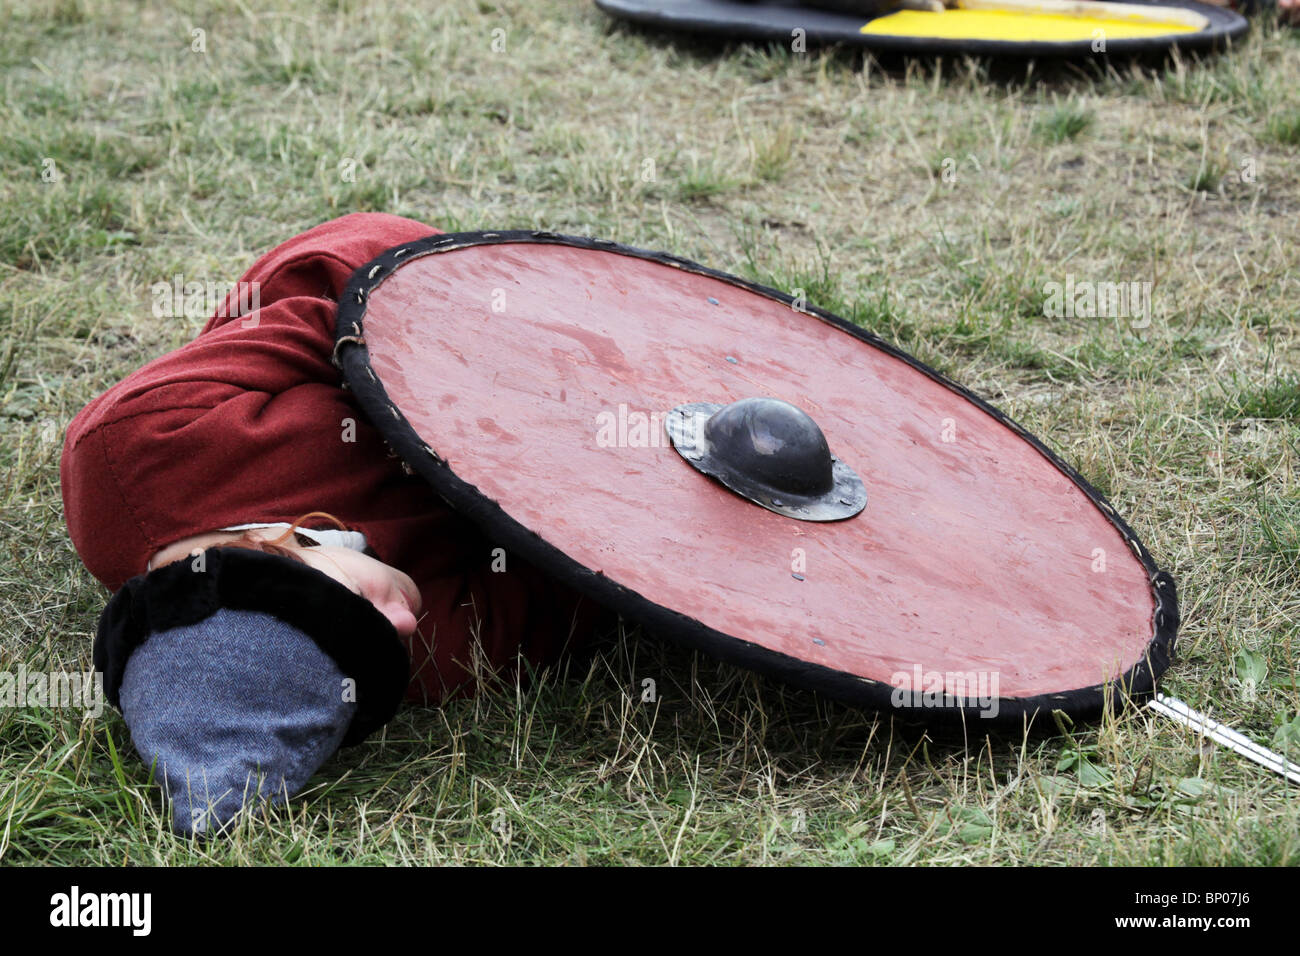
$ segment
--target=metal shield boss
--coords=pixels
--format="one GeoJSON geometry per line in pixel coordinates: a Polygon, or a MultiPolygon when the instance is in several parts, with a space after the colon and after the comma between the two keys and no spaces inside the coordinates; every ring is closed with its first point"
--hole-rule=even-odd
{"type": "Polygon", "coordinates": [[[336,359],[367,416],[410,468],[503,547],[658,636],[854,704],[914,719],[1015,722],[1052,710],[1085,717],[1122,700],[1149,695],[1167,663],[1179,620],[1174,587],[1114,508],[1046,445],[980,398],[869,332],[783,293],[673,256],[586,238],[519,231],[442,234],[391,250],[357,272],[339,305],[336,359]]]}
{"type": "Polygon", "coordinates": [[[664,425],[678,452],[699,471],[713,477],[734,492],[776,513],[801,520],[830,521],[853,517],[866,506],[866,493],[861,479],[852,468],[833,455],[820,428],[806,412],[777,398],[747,398],[725,405],[703,402],[690,403],[673,408],[664,425]]]}

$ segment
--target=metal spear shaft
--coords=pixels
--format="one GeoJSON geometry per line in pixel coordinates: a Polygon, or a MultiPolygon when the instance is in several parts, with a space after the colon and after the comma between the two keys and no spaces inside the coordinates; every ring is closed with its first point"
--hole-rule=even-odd
{"type": "Polygon", "coordinates": [[[1300,784],[1300,765],[1286,759],[1282,756],[1258,744],[1236,731],[1191,708],[1180,700],[1158,693],[1148,706],[1155,712],[1183,724],[1188,727],[1245,757],[1282,775],[1291,782],[1300,784]]]}

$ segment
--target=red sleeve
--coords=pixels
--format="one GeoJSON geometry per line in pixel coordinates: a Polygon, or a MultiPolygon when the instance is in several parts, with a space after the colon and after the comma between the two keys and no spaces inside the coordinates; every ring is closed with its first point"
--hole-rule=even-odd
{"type": "Polygon", "coordinates": [[[356,269],[398,244],[438,234],[442,231],[413,220],[385,214],[355,213],[322,224],[283,243],[256,261],[200,334],[205,334],[236,319],[249,322],[244,306],[254,298],[263,309],[288,298],[306,297],[336,302],[356,269]]]}
{"type": "Polygon", "coordinates": [[[246,313],[223,307],[193,342],[146,365],[85,407],[72,422],[65,439],[61,470],[65,516],[72,541],[89,570],[112,590],[143,570],[148,557],[161,547],[186,536],[325,498],[318,476],[332,474],[341,483],[350,467],[371,468],[384,461],[385,451],[372,429],[357,428],[358,440],[350,444],[340,437],[346,420],[357,414],[332,363],[336,301],[354,270],[392,246],[436,233],[430,226],[393,216],[357,213],[319,226],[283,244],[257,262],[240,282],[256,290],[257,310],[246,313]]]}

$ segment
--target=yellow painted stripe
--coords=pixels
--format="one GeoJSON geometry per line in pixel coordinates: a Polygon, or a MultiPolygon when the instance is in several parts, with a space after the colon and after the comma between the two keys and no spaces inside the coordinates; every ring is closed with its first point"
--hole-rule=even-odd
{"type": "Polygon", "coordinates": [[[988,10],[951,9],[941,13],[902,10],[873,20],[860,28],[863,34],[928,38],[996,40],[1015,42],[1090,40],[1103,35],[1106,39],[1141,38],[1196,32],[1194,27],[1181,24],[1146,22],[1099,17],[1084,17],[988,10]]]}

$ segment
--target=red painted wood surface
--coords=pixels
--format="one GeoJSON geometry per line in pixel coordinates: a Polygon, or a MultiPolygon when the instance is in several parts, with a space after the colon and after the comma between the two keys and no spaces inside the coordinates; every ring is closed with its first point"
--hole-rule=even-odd
{"type": "Polygon", "coordinates": [[[373,367],[409,421],[458,475],[557,548],[626,587],[737,638],[835,669],[897,685],[900,671],[996,674],[1001,697],[1022,697],[1090,686],[1118,676],[1140,660],[1152,636],[1154,603],[1147,575],[1118,532],[1074,483],[1024,439],[973,404],[905,363],[817,319],[722,281],[646,260],[559,245],[509,244],[467,248],[413,260],[372,292],[364,324],[373,367]],[[670,408],[688,401],[727,402],[758,394],[795,403],[817,419],[831,446],[865,481],[869,502],[863,514],[844,522],[813,524],[782,517],[743,500],[688,466],[669,445],[661,421],[670,408]],[[655,418],[640,431],[636,415],[655,418]]]}

